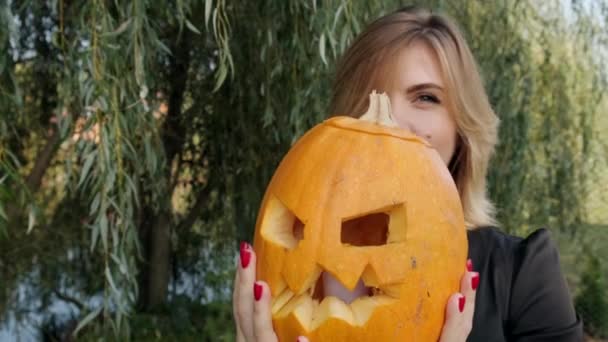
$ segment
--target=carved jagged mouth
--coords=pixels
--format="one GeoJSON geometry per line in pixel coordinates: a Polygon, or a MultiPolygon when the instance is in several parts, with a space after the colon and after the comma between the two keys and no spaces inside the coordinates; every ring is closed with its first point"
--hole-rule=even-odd
{"type": "Polygon", "coordinates": [[[335,296],[325,296],[323,292],[323,278],[322,273],[310,288],[304,290],[300,295],[296,294],[287,287],[277,296],[273,299],[272,308],[273,317],[280,319],[292,313],[306,331],[313,331],[330,318],[340,319],[353,326],[361,326],[365,324],[377,307],[395,303],[399,296],[399,285],[394,285],[374,287],[366,286],[363,294],[351,301],[345,301],[335,296]]]}

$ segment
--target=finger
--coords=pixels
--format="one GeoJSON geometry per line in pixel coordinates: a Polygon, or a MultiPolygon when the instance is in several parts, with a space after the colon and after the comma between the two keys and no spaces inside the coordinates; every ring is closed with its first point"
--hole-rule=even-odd
{"type": "Polygon", "coordinates": [[[254,296],[255,300],[254,307],[254,313],[253,320],[255,337],[257,342],[275,342],[278,340],[272,326],[271,307],[271,294],[268,285],[262,281],[258,281],[254,283],[254,296]]]}
{"type": "Polygon", "coordinates": [[[233,314],[235,322],[236,328],[236,342],[246,342],[244,334],[241,328],[240,320],[237,313],[238,311],[238,305],[237,305],[239,298],[239,287],[238,285],[240,281],[240,274],[241,262],[239,258],[237,264],[233,286],[232,302],[233,310],[233,314]]]}
{"type": "Polygon", "coordinates": [[[479,276],[478,272],[471,272],[467,271],[461,279],[460,293],[452,297],[446,312],[446,326],[449,326],[454,331],[453,335],[461,335],[465,337],[469,334],[472,328],[472,322],[474,313],[476,296],[476,292],[479,282],[479,276]]]}
{"type": "Polygon", "coordinates": [[[299,336],[296,341],[297,342],[309,342],[309,340],[304,336],[299,336]]]}
{"type": "Polygon", "coordinates": [[[236,342],[246,342],[244,335],[241,328],[240,327],[240,326],[237,322],[236,326],[237,334],[236,338],[236,342]]]}
{"type": "Polygon", "coordinates": [[[446,309],[446,325],[452,323],[456,324],[462,321],[462,317],[465,309],[468,304],[465,296],[461,293],[456,293],[449,297],[446,309]]]}
{"type": "Polygon", "coordinates": [[[472,328],[472,323],[475,306],[476,293],[479,283],[479,273],[473,271],[473,265],[470,259],[466,261],[465,272],[461,279],[460,292],[451,296],[446,307],[446,317],[440,341],[445,342],[465,341],[469,334],[472,328]]]}
{"type": "Polygon", "coordinates": [[[446,319],[442,331],[440,342],[458,342],[465,341],[469,333],[464,334],[463,327],[463,315],[466,304],[466,297],[460,293],[454,293],[448,300],[446,307],[446,319]]]}
{"type": "Polygon", "coordinates": [[[470,327],[472,327],[472,323],[474,312],[476,297],[476,291],[480,280],[479,273],[473,271],[474,267],[471,260],[472,259],[468,259],[466,265],[466,271],[464,275],[461,280],[461,287],[460,291],[466,298],[466,305],[464,309],[463,315],[463,319],[467,328],[468,326],[467,335],[470,331],[470,327]]]}
{"type": "Polygon", "coordinates": [[[463,312],[464,316],[464,320],[467,322],[472,322],[474,312],[476,296],[476,290],[479,284],[479,272],[466,272],[462,279],[461,284],[461,292],[466,298],[466,305],[463,312]]]}
{"type": "Polygon", "coordinates": [[[255,341],[253,322],[254,301],[253,294],[253,286],[255,279],[255,269],[256,257],[252,247],[247,243],[241,243],[239,262],[235,278],[235,288],[233,296],[233,307],[237,329],[237,337],[238,339],[239,330],[242,337],[241,341],[255,341]]]}
{"type": "Polygon", "coordinates": [[[239,272],[238,267],[236,273],[235,271],[235,276],[233,296],[233,314],[235,322],[236,328],[236,342],[246,342],[246,340],[243,331],[241,327],[241,323],[237,313],[238,311],[237,305],[238,299],[238,288],[237,284],[239,283],[239,272]]]}

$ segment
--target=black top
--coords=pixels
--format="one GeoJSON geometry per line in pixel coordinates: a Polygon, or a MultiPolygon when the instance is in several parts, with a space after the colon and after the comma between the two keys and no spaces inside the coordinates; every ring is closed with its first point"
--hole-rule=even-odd
{"type": "Polygon", "coordinates": [[[515,341],[519,342],[540,341],[583,341],[582,323],[575,313],[572,303],[572,299],[561,271],[557,249],[547,229],[539,229],[524,239],[508,235],[494,228],[481,228],[468,232],[469,248],[469,257],[473,260],[474,270],[480,273],[480,282],[477,291],[472,330],[467,341],[472,342],[484,342],[515,341]]]}

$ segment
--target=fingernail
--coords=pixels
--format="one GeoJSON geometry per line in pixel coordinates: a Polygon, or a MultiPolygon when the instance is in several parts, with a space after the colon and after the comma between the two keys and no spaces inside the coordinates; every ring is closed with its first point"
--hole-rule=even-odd
{"type": "Polygon", "coordinates": [[[256,282],[254,284],[254,297],[256,301],[259,301],[262,296],[263,288],[263,287],[256,282]]]}
{"type": "Polygon", "coordinates": [[[458,307],[459,305],[459,310],[461,313],[463,312],[466,300],[466,297],[462,296],[459,298],[458,307]]]}
{"type": "Polygon", "coordinates": [[[249,265],[251,257],[250,249],[250,245],[246,242],[241,242],[240,247],[240,257],[242,268],[246,268],[249,265]]]}
{"type": "Polygon", "coordinates": [[[466,267],[469,272],[473,271],[473,266],[472,261],[471,259],[467,259],[466,266],[466,267]]]}
{"type": "Polygon", "coordinates": [[[478,288],[479,282],[479,273],[476,272],[472,277],[471,280],[471,286],[473,290],[476,290],[478,288]]]}

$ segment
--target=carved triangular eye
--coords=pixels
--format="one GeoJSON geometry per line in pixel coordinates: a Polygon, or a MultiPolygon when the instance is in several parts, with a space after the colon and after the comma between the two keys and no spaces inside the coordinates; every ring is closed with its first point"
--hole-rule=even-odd
{"type": "Polygon", "coordinates": [[[300,218],[299,218],[277,198],[275,196],[271,196],[268,201],[263,217],[263,221],[261,227],[261,233],[264,238],[280,245],[288,249],[292,249],[296,247],[300,240],[304,239],[305,233],[304,224],[300,218]]]}
{"type": "Polygon", "coordinates": [[[348,219],[342,222],[340,235],[341,243],[353,246],[379,246],[394,242],[404,241],[406,232],[405,208],[403,204],[394,206],[357,217],[348,219]]]}

